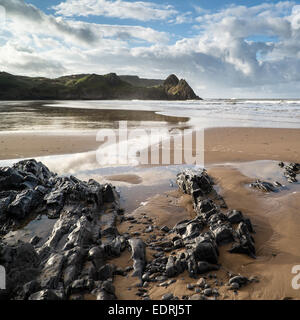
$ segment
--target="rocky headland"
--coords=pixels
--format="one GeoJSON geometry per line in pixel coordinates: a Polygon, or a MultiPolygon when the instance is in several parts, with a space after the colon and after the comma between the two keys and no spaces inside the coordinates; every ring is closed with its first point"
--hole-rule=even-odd
{"type": "Polygon", "coordinates": [[[85,74],[65,76],[54,79],[50,79],[41,77],[32,77],[18,76],[3,72],[0,72],[0,100],[112,100],[116,99],[121,100],[129,100],[133,99],[146,100],[201,100],[185,80],[180,80],[174,75],[170,75],[165,81],[161,80],[144,79],[133,76],[119,76],[115,73],[111,73],[106,75],[90,74],[85,74]]]}

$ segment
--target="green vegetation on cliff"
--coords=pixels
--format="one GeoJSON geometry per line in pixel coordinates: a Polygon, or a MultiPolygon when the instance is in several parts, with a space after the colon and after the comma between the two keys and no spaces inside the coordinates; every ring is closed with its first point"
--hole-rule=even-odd
{"type": "Polygon", "coordinates": [[[102,100],[125,99],[162,100],[193,100],[200,99],[194,92],[185,80],[180,80],[174,75],[169,76],[166,80],[143,79],[136,76],[117,76],[114,72],[106,75],[85,74],[65,76],[53,79],[38,77],[33,77],[17,76],[4,72],[0,72],[0,100],[42,100],[51,99],[55,100],[62,99],[102,100]]]}

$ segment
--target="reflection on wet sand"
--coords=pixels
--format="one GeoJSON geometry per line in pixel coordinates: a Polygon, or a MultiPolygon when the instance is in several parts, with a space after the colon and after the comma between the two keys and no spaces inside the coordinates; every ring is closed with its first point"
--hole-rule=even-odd
{"type": "Polygon", "coordinates": [[[48,106],[49,102],[33,102],[26,104],[24,103],[9,105],[2,103],[0,106],[0,131],[13,131],[42,130],[45,132],[49,130],[80,130],[97,130],[103,128],[115,128],[118,121],[129,121],[128,126],[137,126],[141,122],[151,122],[155,127],[155,122],[164,122],[172,127],[186,122],[190,119],[186,117],[175,117],[162,115],[158,114],[153,111],[147,111],[108,109],[67,108],[63,107],[48,106]]]}

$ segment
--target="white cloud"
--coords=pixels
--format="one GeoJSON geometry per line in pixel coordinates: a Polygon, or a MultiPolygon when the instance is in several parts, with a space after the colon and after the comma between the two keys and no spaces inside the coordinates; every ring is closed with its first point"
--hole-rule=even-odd
{"type": "Polygon", "coordinates": [[[154,30],[150,28],[146,28],[138,26],[122,26],[114,25],[112,26],[89,23],[71,20],[65,20],[60,17],[54,17],[50,15],[47,15],[35,7],[20,0],[0,0],[0,5],[5,6],[7,17],[7,24],[6,29],[15,36],[20,38],[23,33],[40,34],[45,34],[54,37],[58,37],[62,39],[66,42],[76,43],[82,45],[93,45],[102,42],[104,37],[114,37],[127,40],[133,38],[140,39],[149,42],[168,42],[168,37],[167,33],[154,30]]]}
{"type": "MultiPolygon", "coordinates": [[[[201,96],[235,97],[242,96],[298,96],[300,85],[300,6],[288,1],[275,4],[270,2],[251,7],[241,6],[232,6],[218,12],[206,12],[200,11],[195,31],[199,33],[191,37],[187,37],[171,45],[167,33],[139,26],[103,25],[47,15],[36,8],[20,0],[0,0],[0,4],[7,7],[8,20],[4,30],[0,31],[0,63],[8,72],[32,75],[55,76],[74,73],[100,73],[116,72],[120,74],[136,74],[144,77],[163,78],[172,72],[188,80],[201,96]]],[[[190,18],[190,14],[185,12],[175,15],[190,18]]],[[[172,19],[168,19],[165,23],[169,24],[172,19]]],[[[84,3],[93,3],[88,0],[84,3]]],[[[173,23],[177,20],[174,16],[173,23]]],[[[119,1],[122,5],[125,1],[119,1]]]]}
{"type": "Polygon", "coordinates": [[[159,5],[149,2],[136,1],[128,2],[130,1],[114,0],[66,0],[68,1],[62,2],[58,5],[53,7],[57,14],[68,17],[77,16],[104,16],[125,19],[133,19],[142,21],[157,20],[165,20],[178,12],[170,5],[159,5]]]}
{"type": "Polygon", "coordinates": [[[92,32],[86,25],[72,25],[71,23],[60,18],[56,18],[50,15],[47,15],[35,7],[20,0],[0,0],[0,4],[5,8],[6,11],[7,25],[10,21],[14,23],[9,25],[13,26],[13,31],[17,32],[46,33],[62,37],[67,40],[74,40],[87,43],[88,42],[93,42],[97,40],[97,35],[92,32]]]}
{"type": "Polygon", "coordinates": [[[170,20],[169,23],[180,24],[189,23],[193,23],[194,20],[192,16],[192,12],[187,12],[185,13],[176,15],[175,18],[170,20]]]}

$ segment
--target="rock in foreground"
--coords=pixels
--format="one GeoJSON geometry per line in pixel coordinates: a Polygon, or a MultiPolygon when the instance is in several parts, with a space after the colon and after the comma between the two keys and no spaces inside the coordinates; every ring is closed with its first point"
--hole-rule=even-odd
{"type": "Polygon", "coordinates": [[[7,275],[7,289],[1,292],[2,299],[56,300],[78,298],[84,299],[84,294],[92,294],[99,299],[116,299],[112,281],[115,271],[115,266],[107,264],[106,260],[111,257],[119,256],[126,246],[126,239],[117,233],[116,222],[121,211],[119,205],[119,196],[111,184],[101,185],[93,180],[85,182],[73,177],[60,177],[53,173],[44,165],[33,160],[20,161],[10,168],[0,168],[0,212],[1,232],[2,236],[36,218],[43,215],[56,220],[50,236],[45,239],[34,239],[29,243],[20,242],[8,245],[4,238],[0,239],[0,264],[5,267],[7,275]],[[104,222],[100,219],[105,215],[104,222]]]}

